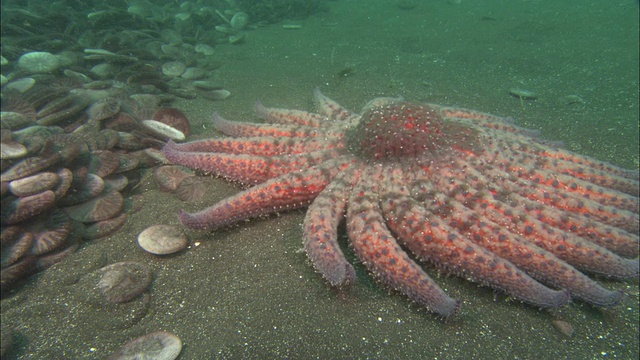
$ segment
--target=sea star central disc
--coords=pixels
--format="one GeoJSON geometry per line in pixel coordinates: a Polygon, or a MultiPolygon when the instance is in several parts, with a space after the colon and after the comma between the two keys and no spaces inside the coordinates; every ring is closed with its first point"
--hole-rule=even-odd
{"type": "Polygon", "coordinates": [[[442,118],[438,111],[430,106],[406,102],[394,102],[389,104],[374,107],[365,111],[357,125],[347,132],[347,142],[349,150],[360,157],[376,160],[395,159],[406,157],[436,156],[454,149],[460,149],[471,150],[477,147],[477,133],[468,127],[453,123],[442,118]]]}

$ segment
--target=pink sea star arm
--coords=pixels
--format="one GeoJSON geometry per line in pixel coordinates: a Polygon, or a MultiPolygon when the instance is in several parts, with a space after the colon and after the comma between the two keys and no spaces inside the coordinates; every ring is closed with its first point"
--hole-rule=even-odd
{"type": "Polygon", "coordinates": [[[334,158],[338,156],[338,152],[332,149],[319,151],[306,154],[266,156],[201,152],[181,152],[168,145],[163,150],[164,156],[174,164],[185,166],[189,168],[219,175],[231,180],[237,181],[244,184],[257,184],[284,174],[321,163],[334,158]]]}
{"type": "Polygon", "coordinates": [[[360,177],[361,169],[357,164],[343,171],[320,193],[309,207],[305,216],[303,244],[306,252],[315,267],[332,286],[344,286],[352,284],[355,280],[355,272],[352,265],[347,261],[337,242],[337,229],[344,216],[348,196],[351,190],[360,177]]]}
{"type": "Polygon", "coordinates": [[[601,204],[613,206],[623,209],[637,212],[640,204],[637,196],[639,188],[638,181],[614,175],[602,173],[598,170],[584,166],[577,166],[572,163],[559,159],[548,158],[540,155],[550,148],[540,144],[522,143],[501,140],[486,143],[485,148],[487,152],[486,161],[491,161],[494,166],[498,166],[503,170],[509,173],[515,174],[519,177],[550,187],[557,188],[570,193],[576,193],[583,197],[588,198],[601,204]]]}
{"type": "Polygon", "coordinates": [[[242,220],[280,211],[307,206],[327,185],[338,172],[348,167],[354,161],[350,158],[340,157],[309,169],[291,172],[248,189],[233,196],[225,199],[204,210],[192,214],[181,211],[179,217],[182,223],[189,228],[205,230],[227,226],[242,220]]]}
{"type": "Polygon", "coordinates": [[[510,133],[522,135],[536,139],[541,133],[537,130],[532,130],[515,125],[512,117],[503,117],[468,109],[452,107],[448,107],[432,104],[428,104],[439,110],[439,111],[443,118],[472,121],[474,126],[479,126],[498,130],[504,133],[510,133]]]}
{"type": "Polygon", "coordinates": [[[344,147],[343,143],[337,140],[312,138],[305,139],[299,138],[251,137],[253,138],[240,138],[224,137],[199,140],[185,143],[175,143],[170,140],[166,146],[182,152],[205,152],[269,156],[278,155],[307,153],[327,149],[344,147]]]}
{"type": "Polygon", "coordinates": [[[460,306],[459,302],[451,298],[402,250],[385,224],[374,187],[381,180],[380,168],[375,168],[365,172],[349,197],[347,215],[347,229],[355,251],[360,259],[374,275],[378,276],[387,286],[398,290],[417,303],[442,316],[447,317],[455,314],[460,306]]]}
{"type": "Polygon", "coordinates": [[[400,97],[381,97],[375,98],[369,101],[362,109],[362,113],[366,112],[367,110],[371,110],[377,108],[387,106],[404,101],[404,99],[401,95],[400,97]]]}
{"type": "Polygon", "coordinates": [[[260,137],[264,136],[271,137],[282,137],[309,138],[313,137],[332,138],[341,138],[342,134],[338,131],[332,132],[331,130],[314,128],[310,126],[285,124],[261,124],[248,122],[232,121],[222,118],[218,113],[214,113],[212,120],[214,127],[223,133],[235,137],[260,137]]]}
{"type": "Polygon", "coordinates": [[[630,211],[616,208],[612,206],[603,205],[586,197],[583,197],[576,193],[572,193],[556,188],[525,179],[521,179],[490,164],[479,161],[470,161],[474,167],[486,176],[490,180],[489,184],[503,192],[513,192],[529,199],[564,212],[583,215],[598,221],[624,230],[633,233],[637,233],[639,229],[639,222],[638,215],[630,211]]]}
{"type": "MultiPolygon", "coordinates": [[[[438,177],[431,177],[432,187],[436,188],[439,192],[466,205],[472,212],[496,223],[501,229],[508,229],[513,233],[522,235],[529,241],[554,254],[559,258],[581,269],[611,277],[620,278],[630,278],[638,276],[638,260],[622,258],[608,249],[561,228],[554,228],[544,221],[550,218],[560,221],[569,215],[558,213],[545,219],[544,213],[549,214],[554,208],[540,205],[530,201],[515,193],[503,195],[507,201],[496,201],[491,194],[494,188],[485,185],[492,182],[473,168],[467,168],[463,174],[445,169],[439,170],[438,177]],[[477,191],[481,187],[484,191],[477,191]]],[[[639,244],[633,235],[626,233],[630,236],[619,239],[612,239],[612,243],[620,243],[616,246],[628,249],[639,244]]],[[[457,165],[462,168],[463,162],[457,165]]],[[[621,230],[620,235],[626,234],[621,230]]]]}
{"type": "MultiPolygon", "coordinates": [[[[582,155],[577,154],[563,149],[551,148],[546,148],[545,151],[537,153],[538,156],[541,156],[554,159],[560,159],[581,166],[592,173],[597,170],[600,175],[608,176],[613,175],[634,180],[637,184],[639,177],[639,173],[637,169],[633,170],[621,168],[612,164],[582,155]]],[[[592,176],[588,173],[583,175],[586,177],[592,176]]]]}
{"type": "Polygon", "coordinates": [[[322,115],[299,110],[295,110],[278,108],[271,108],[265,107],[262,103],[258,101],[255,106],[256,112],[258,116],[269,123],[286,124],[295,124],[313,127],[323,127],[330,126],[332,123],[327,117],[322,115]]]}
{"type": "MultiPolygon", "coordinates": [[[[628,194],[636,196],[640,190],[639,181],[619,175],[611,174],[607,174],[602,171],[576,164],[572,162],[560,159],[549,159],[552,160],[546,163],[547,169],[555,173],[568,175],[572,177],[604,187],[622,192],[628,194]]],[[[540,155],[540,157],[544,157],[544,155],[540,155]]]]}
{"type": "Polygon", "coordinates": [[[320,92],[319,88],[315,88],[313,93],[315,102],[321,113],[332,119],[341,120],[348,120],[354,117],[355,114],[341,105],[335,101],[327,97],[320,92]]]}
{"type": "Polygon", "coordinates": [[[509,123],[513,120],[507,116],[507,118],[494,115],[493,114],[485,113],[475,110],[463,108],[454,107],[450,107],[433,104],[428,104],[435,108],[440,112],[441,116],[445,118],[464,119],[470,119],[475,121],[475,122],[483,120],[499,123],[509,123]]]}
{"type": "Polygon", "coordinates": [[[437,215],[430,212],[409,196],[409,191],[402,184],[405,178],[397,173],[384,178],[385,185],[381,190],[381,206],[390,228],[396,233],[401,242],[422,259],[435,264],[445,270],[501,290],[525,302],[544,308],[554,308],[565,305],[569,299],[568,292],[552,290],[532,278],[513,264],[467,239],[455,229],[451,227],[437,215]]]}
{"type": "Polygon", "coordinates": [[[570,152],[556,146],[548,146],[549,141],[539,139],[537,131],[531,130],[514,125],[511,117],[503,118],[488,114],[466,109],[446,107],[434,105],[444,117],[464,122],[466,120],[472,121],[472,126],[480,126],[486,128],[485,131],[496,139],[509,140],[499,143],[486,143],[485,148],[489,154],[493,152],[507,158],[517,151],[528,155],[527,160],[535,163],[538,168],[544,167],[558,174],[564,174],[596,184],[621,191],[635,196],[639,192],[638,171],[623,169],[610,164],[570,152]]]}
{"type": "MultiPolygon", "coordinates": [[[[440,191],[425,198],[423,206],[433,212],[438,212],[439,217],[461,233],[467,234],[467,238],[482,247],[510,261],[528,274],[544,283],[568,290],[572,296],[596,305],[603,306],[615,305],[621,299],[621,293],[608,290],[560,259],[550,252],[546,251],[523,238],[516,233],[508,231],[512,227],[494,223],[491,218],[482,216],[482,212],[469,209],[454,199],[447,196],[440,191]]],[[[430,183],[412,184],[412,193],[420,197],[420,193],[425,190],[437,188],[434,184],[430,183]]]]}

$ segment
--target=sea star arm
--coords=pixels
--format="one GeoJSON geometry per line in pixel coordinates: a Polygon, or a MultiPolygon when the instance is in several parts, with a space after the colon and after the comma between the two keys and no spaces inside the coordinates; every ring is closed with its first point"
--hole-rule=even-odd
{"type": "Polygon", "coordinates": [[[258,101],[255,106],[256,112],[258,116],[269,123],[284,124],[294,124],[315,127],[324,127],[329,126],[333,123],[325,116],[300,110],[294,110],[278,108],[268,108],[258,101]]]}
{"type": "MultiPolygon", "coordinates": [[[[588,172],[583,176],[591,177],[593,173],[597,171],[600,175],[604,177],[612,175],[630,179],[634,181],[637,187],[638,180],[640,175],[638,170],[624,169],[606,162],[568,151],[563,149],[547,147],[544,151],[536,154],[539,156],[556,159],[560,159],[583,167],[588,172]]],[[[581,173],[579,170],[576,176],[581,173]]],[[[635,193],[637,196],[637,191],[635,193]]]]}
{"type": "MultiPolygon", "coordinates": [[[[498,224],[492,221],[492,217],[484,217],[482,209],[472,210],[466,207],[455,198],[449,197],[442,192],[438,192],[425,198],[422,204],[425,208],[437,213],[449,226],[456,228],[459,232],[478,245],[511,262],[539,281],[560,288],[568,290],[573,297],[600,306],[613,306],[621,299],[621,294],[606,289],[553,254],[537,246],[519,235],[513,224],[498,224]]],[[[411,194],[420,198],[425,190],[437,188],[434,183],[411,183],[411,194]]],[[[605,256],[599,257],[612,263],[611,257],[622,260],[620,265],[625,265],[623,260],[612,254],[607,260],[605,256]]],[[[600,250],[608,252],[605,248],[600,250]]]]}
{"type": "MultiPolygon", "coordinates": [[[[597,160],[571,153],[556,146],[550,146],[544,141],[528,136],[510,133],[497,129],[485,129],[484,133],[493,139],[490,141],[486,141],[483,145],[487,159],[496,159],[499,164],[508,164],[512,162],[534,164],[537,169],[544,169],[552,173],[606,188],[623,192],[636,198],[640,188],[639,176],[638,171],[625,169],[597,160]]],[[[574,190],[568,186],[567,190],[574,190]]]]}
{"type": "Polygon", "coordinates": [[[378,276],[386,285],[401,292],[417,303],[433,312],[445,317],[453,316],[459,310],[460,302],[451,298],[424,272],[424,270],[417,264],[402,250],[385,224],[374,187],[381,177],[379,168],[370,168],[363,176],[351,193],[347,213],[347,229],[355,251],[360,259],[374,275],[378,276]]]}
{"type": "Polygon", "coordinates": [[[543,156],[550,147],[539,144],[535,144],[512,141],[499,140],[486,143],[485,148],[487,152],[486,160],[499,167],[504,171],[543,185],[561,189],[570,193],[577,193],[601,204],[613,206],[623,209],[637,212],[640,204],[636,195],[640,189],[638,181],[620,176],[604,173],[599,170],[586,166],[579,165],[560,159],[555,159],[543,156]]]}
{"type": "Polygon", "coordinates": [[[258,137],[244,138],[223,137],[225,138],[213,138],[200,140],[184,143],[176,143],[171,140],[165,145],[171,148],[183,152],[205,152],[253,155],[269,156],[289,154],[299,154],[334,148],[342,148],[344,145],[340,141],[328,139],[308,138],[307,139],[295,138],[258,137]]]}
{"type": "Polygon", "coordinates": [[[338,151],[331,149],[304,154],[272,156],[244,155],[202,152],[181,152],[168,145],[162,150],[165,157],[173,163],[193,169],[224,176],[225,178],[245,184],[257,184],[287,173],[319,164],[338,156],[338,151]]]}
{"type": "Polygon", "coordinates": [[[555,308],[565,305],[569,299],[569,292],[552,290],[532,278],[513,264],[469,240],[455,229],[451,227],[439,216],[427,210],[411,197],[408,190],[402,183],[405,178],[401,175],[390,175],[385,178],[381,194],[381,207],[389,226],[397,235],[404,245],[422,259],[435,264],[445,270],[501,290],[525,302],[544,308],[555,308]]]}
{"type": "Polygon", "coordinates": [[[345,108],[339,104],[335,101],[322,94],[319,88],[315,88],[313,93],[315,102],[321,113],[332,119],[341,120],[349,120],[357,116],[353,112],[345,108]]]}
{"type": "MultiPolygon", "coordinates": [[[[475,213],[485,217],[513,233],[521,235],[536,245],[553,253],[558,257],[578,268],[616,278],[629,278],[638,276],[638,260],[624,258],[611,251],[617,250],[629,257],[637,257],[638,237],[621,229],[617,229],[584,217],[579,214],[569,214],[553,207],[530,200],[515,192],[507,193],[499,191],[504,188],[501,184],[494,188],[492,184],[500,181],[487,178],[479,171],[467,166],[463,172],[440,169],[437,177],[423,174],[423,179],[428,180],[436,190],[463,204],[475,213]],[[603,238],[593,241],[589,229],[600,231],[608,228],[609,232],[601,231],[603,238]]],[[[461,168],[470,162],[451,162],[461,168]]],[[[430,169],[425,169],[428,175],[430,169]]]]}
{"type": "Polygon", "coordinates": [[[548,140],[539,139],[540,131],[525,128],[515,125],[513,117],[502,117],[469,109],[453,107],[448,107],[432,104],[428,104],[439,111],[440,115],[444,118],[462,122],[468,121],[472,122],[474,126],[478,126],[499,131],[504,134],[510,133],[516,135],[521,135],[536,141],[547,143],[548,140]]]}
{"type": "Polygon", "coordinates": [[[303,244],[306,252],[314,266],[332,286],[344,286],[352,284],[355,280],[355,272],[352,265],[347,261],[337,242],[337,229],[344,216],[348,196],[351,190],[360,177],[361,170],[360,166],[355,165],[337,174],[339,175],[322,191],[309,207],[305,216],[303,244]]]}
{"type": "Polygon", "coordinates": [[[294,124],[261,124],[249,122],[232,121],[222,118],[218,113],[214,113],[212,119],[212,123],[216,129],[227,135],[235,137],[260,137],[264,136],[273,137],[290,137],[300,138],[323,137],[321,138],[330,137],[337,138],[342,136],[337,132],[332,132],[325,129],[319,129],[314,127],[294,124]]]}
{"type": "Polygon", "coordinates": [[[270,180],[241,192],[231,197],[225,199],[204,210],[192,214],[182,211],[178,217],[185,226],[195,229],[208,230],[230,225],[239,221],[275,212],[307,206],[327,185],[336,174],[350,165],[352,160],[344,157],[335,159],[305,170],[292,172],[270,180]]]}
{"type": "Polygon", "coordinates": [[[611,226],[616,227],[631,233],[638,233],[640,225],[638,215],[630,211],[613,207],[614,206],[603,205],[586,197],[582,197],[578,194],[569,193],[559,189],[523,179],[514,178],[507,173],[497,168],[492,167],[486,168],[482,171],[491,180],[490,184],[501,192],[512,192],[543,205],[555,208],[562,212],[581,215],[611,226]]]}
{"type": "Polygon", "coordinates": [[[381,97],[375,98],[370,101],[362,108],[361,112],[364,113],[368,110],[370,110],[381,107],[392,105],[396,103],[404,101],[404,99],[401,95],[400,97],[381,97]]]}

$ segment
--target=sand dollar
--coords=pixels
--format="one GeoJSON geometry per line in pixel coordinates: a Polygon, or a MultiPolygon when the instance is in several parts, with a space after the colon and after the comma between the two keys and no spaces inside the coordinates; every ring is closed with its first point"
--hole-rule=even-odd
{"type": "Polygon", "coordinates": [[[103,267],[100,271],[102,274],[98,286],[106,300],[110,302],[119,303],[130,301],[148,290],[152,282],[152,272],[146,265],[136,262],[120,262],[103,267]]]}
{"type": "Polygon", "coordinates": [[[177,77],[183,74],[185,71],[187,67],[186,66],[183,62],[179,61],[173,61],[165,63],[162,66],[162,70],[163,74],[167,76],[172,78],[177,77]]]}
{"type": "Polygon", "coordinates": [[[30,52],[21,56],[18,60],[18,67],[22,70],[30,74],[39,73],[49,73],[54,71],[58,69],[60,65],[59,60],[56,56],[50,53],[46,52],[30,52]]]}
{"type": "Polygon", "coordinates": [[[182,347],[182,343],[179,337],[171,333],[164,331],[158,331],[156,332],[144,335],[128,342],[106,359],[111,360],[153,359],[160,360],[172,360],[177,358],[181,351],[182,347]]]}
{"type": "Polygon", "coordinates": [[[138,245],[151,254],[162,255],[172,254],[182,250],[187,247],[187,237],[182,231],[175,227],[168,225],[154,225],[141,232],[138,237],[138,245]]]}

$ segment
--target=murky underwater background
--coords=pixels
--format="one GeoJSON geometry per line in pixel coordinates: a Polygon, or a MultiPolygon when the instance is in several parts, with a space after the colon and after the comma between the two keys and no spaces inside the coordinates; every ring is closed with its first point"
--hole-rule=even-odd
{"type": "MultiPolygon", "coordinates": [[[[489,358],[512,359],[602,358],[637,359],[639,351],[638,281],[618,282],[600,279],[607,288],[623,290],[627,295],[619,306],[605,310],[578,302],[553,313],[541,311],[459,278],[429,272],[451,296],[464,302],[458,317],[445,322],[376,283],[349,251],[357,272],[357,283],[347,291],[334,290],[316,273],[301,248],[303,210],[239,224],[226,231],[188,233],[190,247],[174,256],[158,257],[147,253],[136,244],[136,235],[149,226],[162,223],[179,226],[178,210],[197,211],[240,190],[222,179],[203,177],[208,191],[200,201],[186,203],[159,189],[152,178],[144,178],[131,194],[141,195],[141,207],[116,234],[83,244],[74,254],[2,297],[2,335],[13,332],[13,344],[6,358],[27,359],[103,359],[130,339],[161,329],[179,335],[184,345],[180,359],[227,358],[489,358]],[[149,297],[116,306],[104,307],[90,294],[86,276],[104,265],[125,260],[149,264],[155,277],[149,297]],[[568,337],[555,327],[555,319],[574,325],[574,334],[568,337]]],[[[136,16],[174,29],[188,44],[204,38],[212,43],[213,57],[220,65],[212,75],[231,95],[223,100],[178,98],[170,105],[183,111],[190,120],[194,139],[217,135],[208,122],[214,110],[231,120],[256,120],[253,109],[256,99],[268,106],[313,110],[311,97],[314,87],[354,111],[376,96],[403,96],[410,100],[462,106],[516,119],[516,124],[541,131],[543,137],[564,142],[568,149],[631,169],[638,169],[638,66],[638,1],[470,1],[383,1],[272,1],[216,1],[193,3],[191,23],[182,24],[160,10],[162,5],[177,6],[174,2],[84,2],[82,7],[73,2],[2,1],[2,53],[10,62],[1,71],[7,77],[20,51],[63,51],[31,47],[38,42],[19,43],[25,36],[13,26],[31,31],[48,25],[35,21],[38,17],[53,21],[85,22],[88,14],[114,7],[132,16],[99,24],[116,38],[129,26],[141,26],[136,16]],[[237,43],[212,28],[225,23],[212,12],[236,7],[250,14],[249,25],[237,43]],[[509,91],[535,92],[535,99],[520,99],[509,91]],[[64,15],[47,17],[47,8],[64,15]],[[211,9],[207,14],[197,14],[205,5],[211,9]]],[[[82,51],[86,33],[75,28],[63,41],[75,51],[82,51]]],[[[40,43],[53,46],[43,30],[40,43]]]]}

